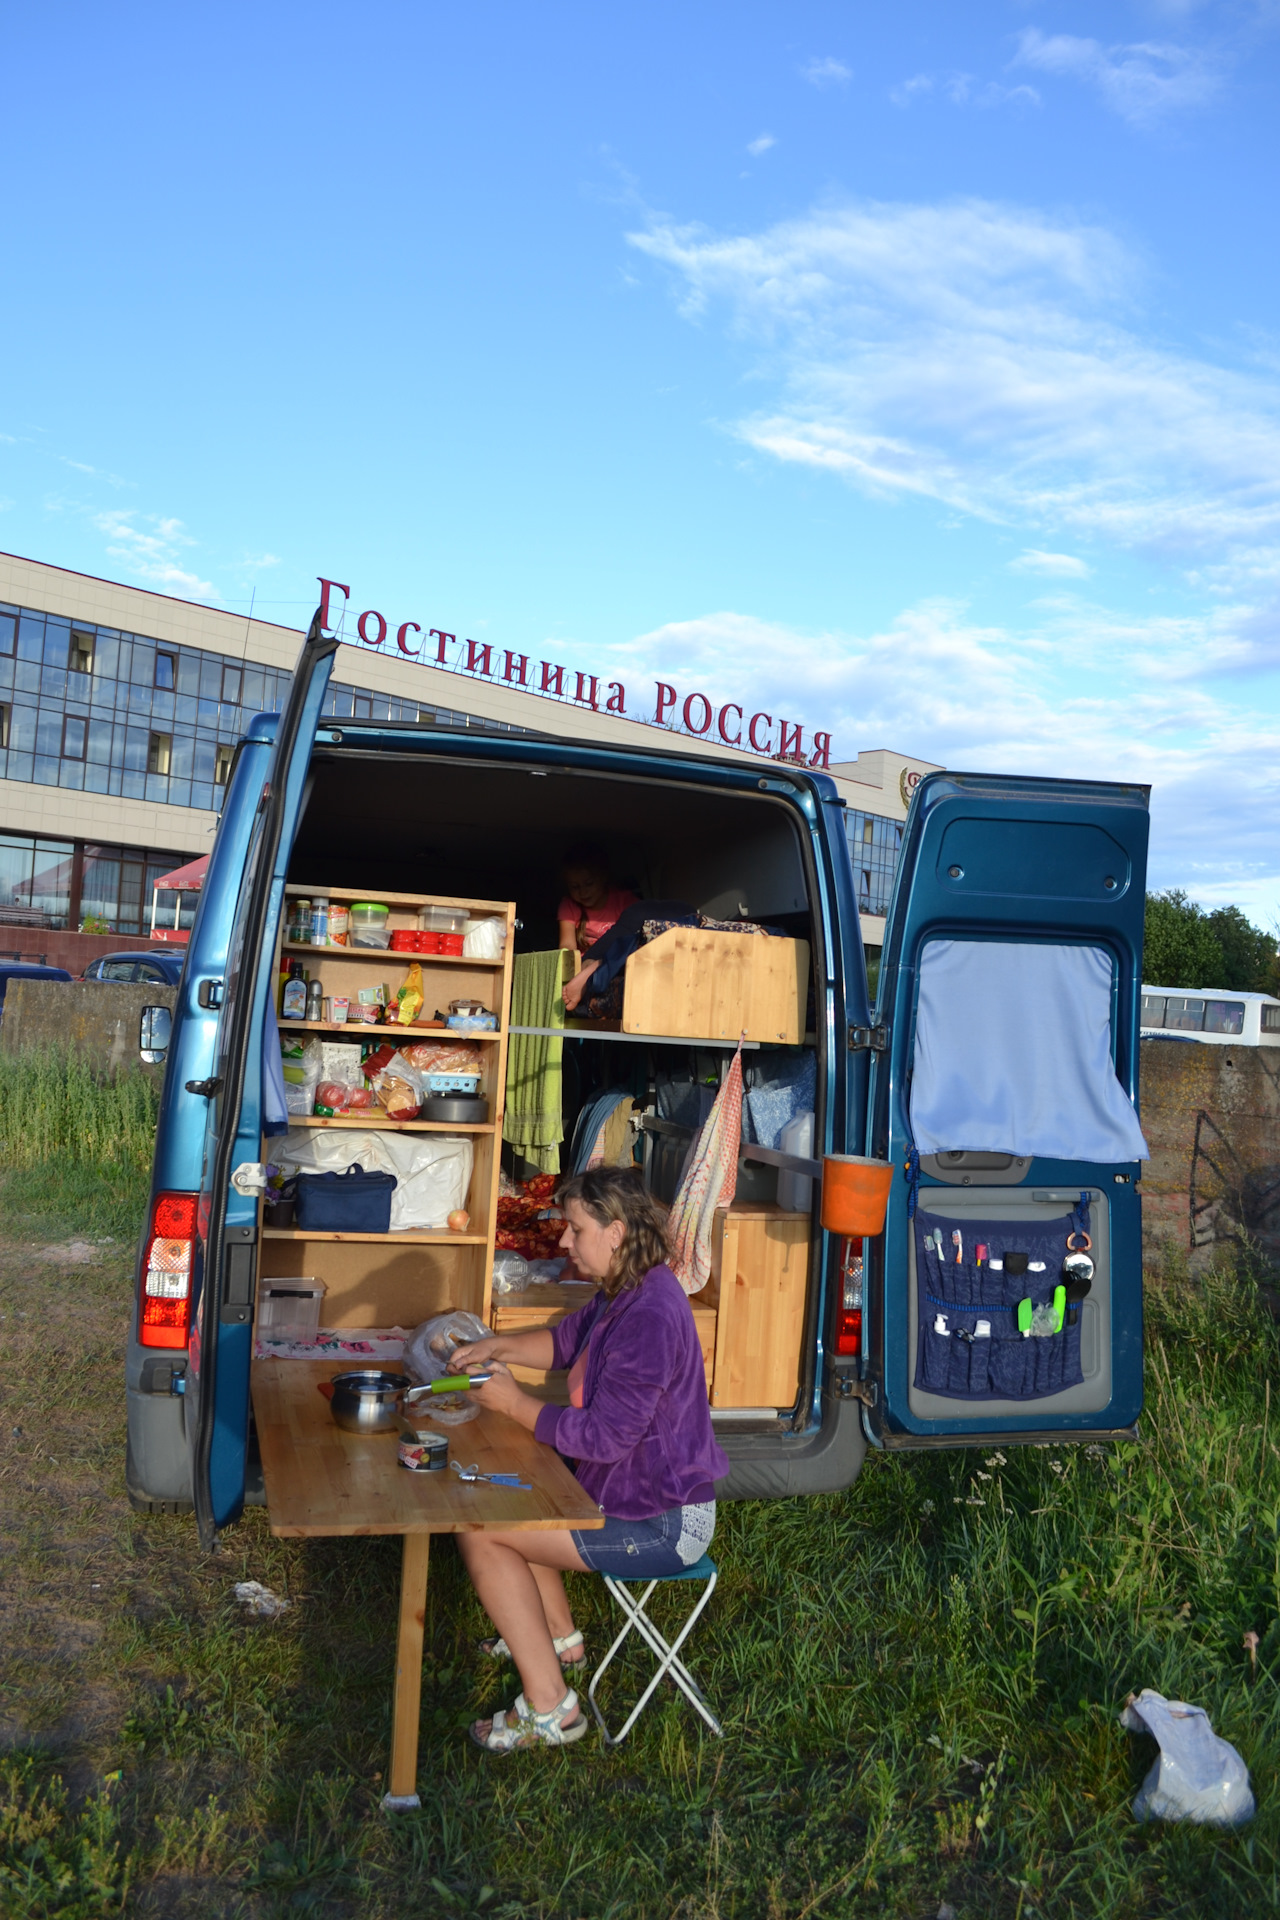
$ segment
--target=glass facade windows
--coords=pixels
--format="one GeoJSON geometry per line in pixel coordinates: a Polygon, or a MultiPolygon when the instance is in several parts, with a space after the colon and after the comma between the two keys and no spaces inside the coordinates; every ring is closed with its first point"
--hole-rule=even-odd
{"type": "Polygon", "coordinates": [[[902,843],[902,825],[885,817],[850,809],[846,817],[846,829],[854,871],[858,910],[864,914],[883,917],[888,911],[902,843]]]}
{"type": "MultiPolygon", "coordinates": [[[[0,605],[0,777],[211,811],[219,808],[234,748],[254,714],[282,709],[291,676],[289,671],[10,605],[0,605]]],[[[523,731],[508,724],[343,685],[330,685],[325,717],[397,721],[500,733],[523,731]]]]}
{"type": "Polygon", "coordinates": [[[29,836],[0,834],[0,924],[61,928],[67,927],[70,906],[74,843],[29,836]]]}

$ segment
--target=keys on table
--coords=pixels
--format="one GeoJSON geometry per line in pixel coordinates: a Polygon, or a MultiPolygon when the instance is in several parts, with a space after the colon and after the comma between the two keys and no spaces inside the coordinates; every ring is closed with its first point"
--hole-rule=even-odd
{"type": "Polygon", "coordinates": [[[531,1490],[531,1483],[522,1482],[516,1474],[485,1473],[480,1470],[477,1462],[469,1467],[464,1467],[456,1461],[451,1461],[450,1466],[463,1482],[481,1482],[503,1487],[524,1490],[531,1490]]]}

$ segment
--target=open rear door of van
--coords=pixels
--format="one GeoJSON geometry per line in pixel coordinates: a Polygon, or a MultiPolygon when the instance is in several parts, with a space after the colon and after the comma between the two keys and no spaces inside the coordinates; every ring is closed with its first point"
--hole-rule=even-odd
{"type": "Polygon", "coordinates": [[[1147,789],[1135,786],[943,773],[926,776],[914,795],[881,963],[867,1150],[895,1164],[885,1235],[867,1245],[865,1422],[872,1442],[888,1449],[1107,1436],[1131,1430],[1142,1408],[1141,1161],[1147,1155],[1137,1116],[1140,984],[1148,827],[1147,789]]]}
{"type": "Polygon", "coordinates": [[[263,1034],[269,1024],[273,1036],[275,935],[283,901],[287,866],[303,803],[309,766],[338,642],[323,632],[318,611],[304,644],[281,718],[249,845],[221,993],[216,1075],[202,1090],[210,1105],[203,1182],[199,1211],[200,1293],[194,1308],[186,1404],[194,1505],[202,1545],[212,1546],[217,1530],[238,1517],[244,1500],[254,1295],[257,1275],[260,1184],[242,1171],[260,1165],[263,1103],[263,1034]]]}

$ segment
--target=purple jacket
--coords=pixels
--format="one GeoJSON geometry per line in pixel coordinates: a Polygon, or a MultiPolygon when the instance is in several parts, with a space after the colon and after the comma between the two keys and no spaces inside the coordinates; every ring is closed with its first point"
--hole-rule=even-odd
{"type": "Polygon", "coordinates": [[[727,1474],[729,1463],[712,1434],[703,1361],[689,1300],[669,1267],[651,1268],[638,1285],[608,1300],[602,1291],[552,1329],[555,1368],[569,1368],[585,1347],[588,1355],[582,1408],[545,1405],[537,1417],[535,1436],[573,1461],[577,1480],[610,1518],[645,1520],[674,1507],[715,1497],[713,1482],[727,1474]]]}

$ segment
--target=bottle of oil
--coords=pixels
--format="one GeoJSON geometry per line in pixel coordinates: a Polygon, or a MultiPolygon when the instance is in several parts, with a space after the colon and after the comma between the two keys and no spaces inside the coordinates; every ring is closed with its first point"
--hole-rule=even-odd
{"type": "Polygon", "coordinates": [[[293,959],[290,963],[289,976],[284,988],[281,1011],[283,1019],[300,1021],[307,1019],[307,1004],[308,990],[301,960],[293,959]]]}

